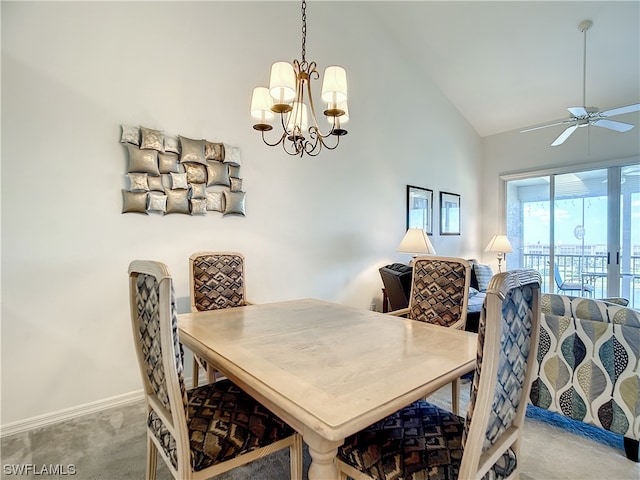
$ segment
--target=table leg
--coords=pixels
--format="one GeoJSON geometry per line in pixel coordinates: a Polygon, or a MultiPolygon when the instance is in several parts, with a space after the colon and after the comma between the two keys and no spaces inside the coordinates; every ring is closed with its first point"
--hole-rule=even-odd
{"type": "Polygon", "coordinates": [[[303,437],[309,448],[309,452],[311,457],[311,463],[308,474],[309,480],[338,480],[338,474],[335,462],[335,458],[337,453],[337,449],[344,441],[330,441],[320,437],[316,432],[305,430],[303,437]]]}

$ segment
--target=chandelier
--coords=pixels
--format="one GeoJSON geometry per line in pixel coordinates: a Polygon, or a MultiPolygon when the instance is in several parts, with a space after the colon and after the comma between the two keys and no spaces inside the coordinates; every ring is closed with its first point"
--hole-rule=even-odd
{"type": "Polygon", "coordinates": [[[302,42],[301,61],[294,60],[292,64],[282,61],[274,63],[271,68],[269,88],[263,87],[254,87],[251,103],[251,116],[259,121],[252,127],[261,133],[264,143],[270,146],[282,145],[286,153],[302,157],[305,153],[311,156],[317,156],[323,147],[332,150],[338,146],[340,137],[348,133],[343,127],[348,119],[346,70],[339,66],[330,66],[325,69],[322,86],[321,98],[327,106],[323,113],[332,128],[325,134],[322,133],[317,121],[311,89],[311,80],[319,79],[316,63],[306,61],[306,1],[302,0],[302,42]],[[272,144],[265,137],[265,133],[273,129],[270,123],[279,115],[282,132],[280,138],[272,144]]]}

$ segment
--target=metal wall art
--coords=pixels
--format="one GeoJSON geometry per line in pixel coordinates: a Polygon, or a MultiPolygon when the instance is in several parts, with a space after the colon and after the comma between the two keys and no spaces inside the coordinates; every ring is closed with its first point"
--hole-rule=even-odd
{"type": "Polygon", "coordinates": [[[121,143],[126,147],[128,158],[126,177],[127,188],[123,189],[123,206],[122,213],[163,214],[177,213],[191,215],[205,215],[210,211],[220,212],[222,216],[233,215],[245,216],[245,193],[242,187],[240,149],[231,145],[184,137],[167,135],[161,131],[143,127],[122,125],[121,143]]]}

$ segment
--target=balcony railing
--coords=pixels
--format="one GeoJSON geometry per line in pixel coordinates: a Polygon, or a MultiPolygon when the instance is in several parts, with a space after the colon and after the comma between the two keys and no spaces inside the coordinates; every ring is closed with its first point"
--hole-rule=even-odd
{"type": "MultiPolygon", "coordinates": [[[[561,278],[565,281],[588,284],[593,287],[592,298],[602,298],[607,297],[607,257],[600,255],[555,255],[555,262],[561,278]],[[602,276],[589,276],[588,274],[599,274],[602,276]]],[[[621,277],[620,296],[629,299],[629,306],[636,309],[640,308],[640,256],[630,256],[630,270],[623,269],[621,277]]],[[[550,289],[548,284],[550,270],[549,255],[541,254],[524,254],[522,268],[529,268],[537,270],[542,275],[542,292],[557,292],[557,285],[553,284],[550,289]]],[[[580,291],[571,292],[572,295],[579,295],[580,291]]]]}

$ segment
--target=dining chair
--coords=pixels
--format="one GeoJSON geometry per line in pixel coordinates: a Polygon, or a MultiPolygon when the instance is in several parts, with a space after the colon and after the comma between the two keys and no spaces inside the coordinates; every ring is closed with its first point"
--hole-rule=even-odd
{"type": "Polygon", "coordinates": [[[135,348],[143,381],[147,418],[147,453],[146,480],[156,479],[157,460],[158,452],[173,476],[180,480],[209,478],[282,449],[289,448],[291,479],[302,479],[302,440],[299,434],[246,393],[227,379],[186,391],[183,375],[183,354],[178,340],[176,303],[171,274],[163,263],[137,260],[129,265],[129,284],[131,315],[135,348]]]}
{"type": "MultiPolygon", "coordinates": [[[[471,274],[471,266],[469,262],[461,258],[438,256],[415,257],[413,264],[413,274],[409,302],[409,306],[405,309],[396,310],[389,313],[398,316],[406,315],[410,319],[438,325],[443,327],[454,328],[464,330],[467,316],[469,290],[471,274]]],[[[452,410],[456,415],[459,411],[460,379],[456,379],[452,384],[452,410]]]]}
{"type": "MultiPolygon", "coordinates": [[[[189,271],[191,312],[203,311],[243,306],[251,303],[246,301],[245,280],[245,259],[242,254],[235,252],[218,252],[205,251],[192,254],[189,259],[189,271]]],[[[211,365],[207,365],[207,361],[194,354],[193,361],[193,378],[192,383],[194,387],[199,385],[199,370],[200,366],[207,374],[208,383],[215,381],[220,376],[211,365]]]]}
{"type": "Polygon", "coordinates": [[[368,479],[439,480],[495,478],[508,479],[518,478],[520,446],[532,376],[535,372],[540,313],[540,274],[532,270],[515,270],[495,275],[490,282],[479,325],[477,363],[466,418],[462,418],[423,400],[418,401],[348,438],[338,450],[337,464],[341,480],[351,477],[356,480],[368,479]]]}
{"type": "Polygon", "coordinates": [[[577,282],[564,281],[561,276],[560,272],[557,266],[554,269],[554,278],[558,291],[561,295],[564,292],[579,292],[582,296],[585,292],[589,295],[593,295],[593,287],[590,285],[585,283],[577,282]]]}

